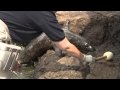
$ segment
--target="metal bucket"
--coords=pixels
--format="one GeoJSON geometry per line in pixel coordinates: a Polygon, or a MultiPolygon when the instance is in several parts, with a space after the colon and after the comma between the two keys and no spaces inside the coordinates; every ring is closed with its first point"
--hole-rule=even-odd
{"type": "Polygon", "coordinates": [[[14,64],[17,60],[19,56],[19,53],[24,49],[22,47],[8,44],[0,42],[0,70],[4,70],[7,71],[12,70],[14,64]]]}

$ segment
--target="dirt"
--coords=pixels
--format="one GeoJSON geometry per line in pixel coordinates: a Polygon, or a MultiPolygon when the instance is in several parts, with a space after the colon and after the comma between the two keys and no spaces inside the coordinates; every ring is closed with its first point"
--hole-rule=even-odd
{"type": "Polygon", "coordinates": [[[90,72],[87,76],[86,79],[120,79],[120,63],[116,63],[110,62],[108,63],[97,63],[90,65],[90,72]]]}

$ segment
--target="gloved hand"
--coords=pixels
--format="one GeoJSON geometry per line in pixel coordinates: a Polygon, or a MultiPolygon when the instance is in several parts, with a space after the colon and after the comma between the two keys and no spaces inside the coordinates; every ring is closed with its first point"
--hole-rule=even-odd
{"type": "Polygon", "coordinates": [[[91,55],[84,55],[84,61],[90,63],[95,62],[95,57],[94,57],[91,55]]]}

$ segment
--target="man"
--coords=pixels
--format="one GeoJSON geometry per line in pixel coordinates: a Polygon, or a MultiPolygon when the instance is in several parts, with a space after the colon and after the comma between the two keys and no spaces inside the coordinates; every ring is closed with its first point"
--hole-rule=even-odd
{"type": "Polygon", "coordinates": [[[80,52],[76,47],[76,46],[69,42],[67,38],[65,36],[64,32],[61,28],[57,20],[55,15],[55,11],[0,11],[0,40],[4,42],[10,42],[12,38],[12,41],[20,43],[24,43],[28,44],[30,41],[38,36],[43,32],[51,39],[58,48],[67,52],[73,56],[78,58],[87,62],[91,62],[95,60],[94,59],[91,55],[86,55],[80,52]]]}

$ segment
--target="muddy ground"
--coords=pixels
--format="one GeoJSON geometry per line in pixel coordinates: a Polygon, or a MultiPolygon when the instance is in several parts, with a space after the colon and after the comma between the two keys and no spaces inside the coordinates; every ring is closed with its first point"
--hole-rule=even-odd
{"type": "MultiPolygon", "coordinates": [[[[118,11],[95,11],[97,12],[92,11],[86,12],[88,11],[80,12],[81,11],[74,12],[76,11],[71,12],[67,11],[69,12],[60,12],[57,17],[60,23],[64,28],[67,20],[69,20],[68,29],[72,32],[82,36],[88,40],[90,44],[96,48],[96,51],[94,52],[89,52],[86,54],[91,54],[94,56],[99,56],[103,55],[103,53],[107,51],[111,51],[114,53],[114,57],[112,61],[107,62],[103,60],[103,61],[93,63],[89,64],[84,64],[84,63],[79,61],[78,59],[71,56],[65,55],[67,56],[60,57],[52,50],[48,50],[43,56],[38,58],[38,62],[35,62],[34,64],[34,68],[31,69],[33,73],[29,74],[33,76],[30,78],[45,79],[119,79],[120,77],[120,53],[119,55],[120,49],[120,12],[118,11]],[[72,18],[69,17],[73,16],[72,17],[72,18]]],[[[28,68],[26,67],[24,66],[24,68],[28,68]]]]}

